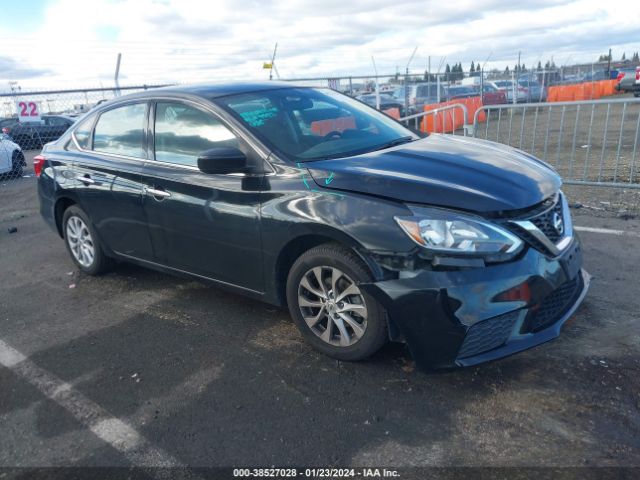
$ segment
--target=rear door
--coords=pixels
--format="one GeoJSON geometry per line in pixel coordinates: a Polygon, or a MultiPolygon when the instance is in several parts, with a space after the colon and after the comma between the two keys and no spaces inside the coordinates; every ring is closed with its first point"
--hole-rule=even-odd
{"type": "Polygon", "coordinates": [[[159,101],[155,105],[150,121],[152,134],[149,145],[151,159],[145,167],[144,182],[146,190],[144,205],[157,262],[179,270],[257,291],[263,291],[262,256],[260,228],[260,191],[263,179],[263,173],[218,175],[202,173],[197,167],[197,157],[200,152],[219,146],[237,147],[244,151],[259,171],[263,165],[254,152],[217,116],[207,109],[194,103],[176,100],[159,101]]]}
{"type": "Polygon", "coordinates": [[[81,206],[88,214],[102,241],[112,250],[119,254],[151,261],[153,257],[152,248],[142,204],[142,186],[141,182],[143,166],[147,156],[147,122],[148,102],[135,102],[117,106],[100,114],[92,130],[93,118],[89,118],[79,125],[74,134],[81,150],[75,159],[74,168],[73,188],[78,196],[81,206]]]}

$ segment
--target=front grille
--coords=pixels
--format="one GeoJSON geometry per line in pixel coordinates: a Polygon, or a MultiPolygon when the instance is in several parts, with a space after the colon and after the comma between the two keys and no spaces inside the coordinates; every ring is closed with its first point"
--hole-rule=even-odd
{"type": "Polygon", "coordinates": [[[516,311],[476,323],[468,331],[464,341],[458,353],[458,358],[464,358],[473,356],[502,346],[508,340],[520,312],[516,311]]]}
{"type": "Polygon", "coordinates": [[[524,226],[518,224],[522,221],[527,221],[534,225],[551,243],[556,244],[562,239],[565,231],[558,232],[554,225],[554,216],[559,215],[564,226],[568,219],[564,216],[562,195],[557,195],[548,199],[541,204],[527,211],[519,211],[517,216],[510,218],[508,225],[510,229],[534,248],[548,255],[553,255],[555,252],[550,251],[542,240],[536,237],[535,232],[530,231],[524,226]]]}
{"type": "Polygon", "coordinates": [[[563,220],[562,201],[557,201],[554,207],[539,215],[530,219],[531,222],[540,230],[555,244],[563,236],[555,228],[553,224],[553,219],[554,213],[557,213],[563,220]]]}
{"type": "Polygon", "coordinates": [[[549,294],[539,305],[537,309],[532,309],[527,320],[525,330],[534,333],[549,327],[557,321],[570,309],[579,293],[582,286],[582,279],[580,273],[575,278],[565,283],[549,294]]]}

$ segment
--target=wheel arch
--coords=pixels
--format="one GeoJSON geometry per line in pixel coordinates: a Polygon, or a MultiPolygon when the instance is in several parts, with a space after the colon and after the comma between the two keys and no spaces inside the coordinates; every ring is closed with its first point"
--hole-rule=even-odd
{"type": "Polygon", "coordinates": [[[315,226],[311,231],[301,232],[289,240],[280,248],[275,261],[273,269],[266,269],[274,272],[273,277],[267,280],[275,287],[274,296],[278,304],[286,306],[286,283],[289,272],[296,259],[305,252],[319,245],[327,243],[336,243],[348,248],[354,252],[364,263],[371,272],[375,279],[381,279],[383,275],[382,269],[366,252],[365,248],[351,236],[334,228],[324,226],[320,229],[315,226]]]}
{"type": "Polygon", "coordinates": [[[65,212],[70,206],[78,204],[77,199],[70,195],[65,195],[56,199],[54,206],[54,217],[57,231],[60,237],[64,239],[64,234],[62,226],[62,220],[65,212]]]}

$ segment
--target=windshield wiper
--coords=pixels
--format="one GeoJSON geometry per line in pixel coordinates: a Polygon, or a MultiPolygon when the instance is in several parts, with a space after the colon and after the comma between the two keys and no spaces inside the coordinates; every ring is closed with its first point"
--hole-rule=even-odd
{"type": "Polygon", "coordinates": [[[414,138],[411,136],[404,136],[388,142],[374,149],[373,151],[382,150],[396,146],[406,143],[414,141],[414,138]]]}

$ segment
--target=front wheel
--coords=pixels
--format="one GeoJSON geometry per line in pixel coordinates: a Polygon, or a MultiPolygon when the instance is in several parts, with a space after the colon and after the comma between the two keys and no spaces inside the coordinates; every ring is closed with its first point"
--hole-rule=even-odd
{"type": "Polygon", "coordinates": [[[340,360],[353,361],[365,359],[377,351],[388,339],[385,309],[361,288],[359,284],[373,280],[367,267],[354,252],[337,244],[324,244],[309,250],[298,258],[291,268],[287,283],[287,299],[290,313],[299,329],[307,341],[315,348],[326,355],[340,360]]]}
{"type": "Polygon", "coordinates": [[[88,217],[84,211],[76,205],[72,205],[64,212],[62,224],[63,228],[65,244],[73,260],[82,271],[90,275],[97,275],[106,271],[111,265],[111,259],[104,254],[99,238],[88,217]]]}

